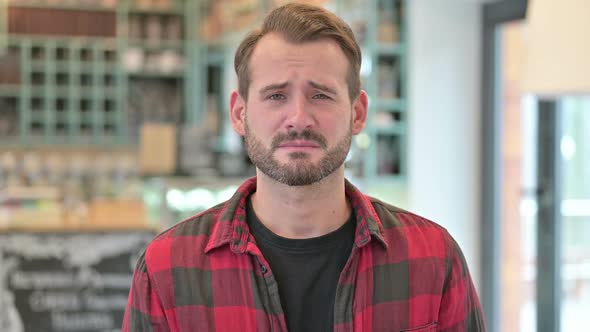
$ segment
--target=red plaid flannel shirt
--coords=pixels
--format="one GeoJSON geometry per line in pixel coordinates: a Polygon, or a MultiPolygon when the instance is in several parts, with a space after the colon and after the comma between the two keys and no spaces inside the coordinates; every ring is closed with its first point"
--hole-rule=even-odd
{"type": "MultiPolygon", "coordinates": [[[[246,198],[256,190],[256,178],[251,178],[244,183],[230,200],[184,221],[159,235],[150,243],[137,263],[123,324],[123,331],[287,331],[275,278],[249,230],[246,220],[246,198]]],[[[437,224],[364,195],[347,181],[346,194],[355,209],[357,222],[354,245],[347,263],[341,273],[336,293],[333,331],[486,331],[479,301],[461,250],[446,230],[437,224]]]]}

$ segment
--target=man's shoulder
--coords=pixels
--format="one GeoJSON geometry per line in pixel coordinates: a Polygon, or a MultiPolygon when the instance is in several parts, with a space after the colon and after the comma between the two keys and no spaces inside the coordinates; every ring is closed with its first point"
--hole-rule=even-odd
{"type": "Polygon", "coordinates": [[[447,229],[436,222],[414,213],[390,204],[373,197],[369,197],[371,204],[379,218],[384,229],[392,229],[396,228],[401,229],[411,228],[412,232],[405,232],[408,236],[417,235],[422,232],[435,233],[441,236],[448,237],[449,235],[447,229]]]}
{"type": "Polygon", "coordinates": [[[211,234],[213,227],[220,219],[220,215],[228,202],[223,202],[177,223],[177,224],[162,232],[159,236],[166,237],[193,236],[208,236],[211,234]]]}
{"type": "Polygon", "coordinates": [[[209,239],[213,234],[216,224],[221,221],[220,214],[222,213],[227,202],[224,202],[217,205],[188,218],[161,232],[146,246],[146,259],[150,260],[156,258],[156,256],[166,256],[173,253],[181,255],[183,251],[189,251],[194,254],[204,254],[204,249],[209,239]]]}
{"type": "Polygon", "coordinates": [[[370,198],[371,203],[381,223],[381,234],[385,242],[388,243],[388,251],[392,256],[402,255],[402,257],[423,258],[437,258],[446,259],[454,255],[458,249],[452,237],[446,228],[435,222],[424,217],[392,205],[374,198],[370,198]]]}

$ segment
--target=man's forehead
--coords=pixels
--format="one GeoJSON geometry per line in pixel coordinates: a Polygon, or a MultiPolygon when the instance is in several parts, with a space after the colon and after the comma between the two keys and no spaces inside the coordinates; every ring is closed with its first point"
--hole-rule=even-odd
{"type": "Polygon", "coordinates": [[[258,49],[263,48],[266,46],[284,45],[291,46],[296,46],[297,48],[301,48],[307,46],[316,45],[320,45],[324,49],[333,48],[343,52],[337,42],[333,38],[325,37],[308,40],[300,41],[293,41],[288,38],[286,38],[284,34],[277,32],[271,32],[267,33],[259,39],[254,48],[254,53],[258,49]]]}
{"type": "Polygon", "coordinates": [[[282,82],[287,82],[295,78],[290,76],[305,73],[306,77],[301,77],[301,79],[313,81],[325,85],[337,84],[338,79],[345,80],[348,69],[348,61],[338,45],[330,39],[325,39],[295,44],[288,42],[278,34],[273,33],[264,36],[257,44],[250,59],[249,72],[251,83],[262,79],[266,82],[255,82],[261,84],[274,84],[282,82]],[[300,71],[295,74],[288,69],[296,69],[308,67],[309,71],[300,71]]]}

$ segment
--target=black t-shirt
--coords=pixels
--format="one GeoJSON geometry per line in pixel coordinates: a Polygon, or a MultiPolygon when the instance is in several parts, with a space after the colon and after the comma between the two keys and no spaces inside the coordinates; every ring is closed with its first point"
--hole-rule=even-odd
{"type": "Polygon", "coordinates": [[[307,239],[290,239],[278,236],[263,225],[255,215],[251,202],[247,203],[247,219],[258,246],[269,264],[278,285],[281,303],[287,322],[289,332],[306,331],[333,331],[334,304],[336,289],[341,272],[348,259],[354,242],[355,218],[353,213],[345,224],[338,229],[330,233],[319,237],[307,239]]]}

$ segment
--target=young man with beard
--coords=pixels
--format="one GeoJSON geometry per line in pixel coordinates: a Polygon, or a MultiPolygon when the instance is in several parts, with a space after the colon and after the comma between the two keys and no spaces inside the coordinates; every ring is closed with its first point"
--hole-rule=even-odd
{"type": "Polygon", "coordinates": [[[239,89],[230,96],[230,117],[234,130],[244,137],[248,153],[257,170],[257,176],[246,181],[230,200],[184,221],[161,234],[148,247],[137,264],[124,321],[123,331],[485,331],[478,298],[460,248],[444,228],[423,218],[364,195],[344,178],[344,161],[350,147],[352,135],[362,132],[367,117],[368,97],[360,88],[361,52],[350,29],[341,19],[321,8],[300,4],[289,4],[271,11],[260,29],[249,34],[240,45],[234,57],[239,89]]]}

